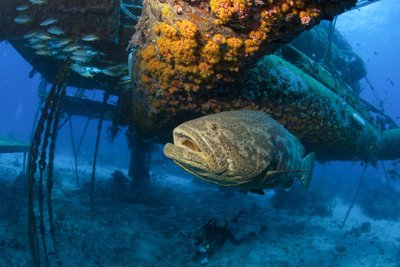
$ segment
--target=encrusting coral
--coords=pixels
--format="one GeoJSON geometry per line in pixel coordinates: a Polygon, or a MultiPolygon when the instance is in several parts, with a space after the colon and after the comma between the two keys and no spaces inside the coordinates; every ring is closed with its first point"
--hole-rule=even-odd
{"type": "Polygon", "coordinates": [[[178,91],[195,92],[201,89],[213,89],[218,84],[235,81],[238,75],[248,63],[254,62],[261,55],[272,51],[277,48],[277,43],[287,42],[303,30],[310,28],[324,18],[328,18],[343,11],[345,7],[351,7],[355,1],[347,0],[340,4],[335,1],[285,0],[276,1],[268,0],[251,1],[247,0],[208,0],[186,1],[178,0],[172,1],[146,0],[143,5],[150,7],[143,11],[143,17],[148,20],[138,25],[138,34],[142,34],[142,41],[139,46],[140,75],[142,83],[150,93],[158,92],[158,96],[173,94],[178,91]]]}

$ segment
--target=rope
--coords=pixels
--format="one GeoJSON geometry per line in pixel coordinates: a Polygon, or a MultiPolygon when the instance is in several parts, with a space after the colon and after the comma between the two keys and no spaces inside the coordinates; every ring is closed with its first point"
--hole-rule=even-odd
{"type": "Polygon", "coordinates": [[[83,142],[84,137],[86,133],[90,120],[90,118],[88,118],[85,125],[77,147],[75,145],[73,130],[72,125],[72,118],[69,122],[70,128],[70,133],[72,146],[73,150],[74,158],[75,172],[77,185],[79,185],[80,181],[78,173],[78,167],[77,160],[81,146],[83,142]]]}
{"type": "Polygon", "coordinates": [[[95,182],[96,166],[98,150],[100,141],[102,126],[104,118],[106,107],[107,101],[109,96],[107,92],[105,92],[103,98],[103,107],[99,121],[97,134],[95,146],[94,156],[92,168],[91,182],[90,185],[90,204],[91,214],[93,218],[94,212],[94,188],[95,182]]]}
{"type": "Polygon", "coordinates": [[[365,75],[365,79],[371,90],[376,100],[377,101],[380,108],[381,112],[385,113],[384,110],[384,105],[383,107],[384,102],[379,96],[374,87],[368,78],[365,75]]]}
{"type": "Polygon", "coordinates": [[[326,65],[328,64],[330,60],[330,56],[332,44],[332,40],[335,27],[337,21],[337,17],[336,16],[332,22],[331,20],[329,24],[328,41],[328,45],[326,51],[325,50],[323,61],[324,65],[326,65]]]}
{"type": "Polygon", "coordinates": [[[42,242],[46,260],[46,265],[49,266],[46,244],[44,236],[45,232],[43,218],[43,173],[46,162],[45,154],[48,141],[46,140],[50,135],[51,131],[49,129],[49,121],[52,121],[52,115],[55,109],[55,106],[57,102],[57,96],[60,92],[60,88],[63,83],[66,74],[69,70],[69,63],[67,60],[59,71],[53,84],[50,89],[43,107],[41,115],[37,123],[31,143],[30,152],[28,158],[28,234],[30,247],[32,258],[32,266],[40,266],[40,245],[37,230],[37,226],[34,202],[35,193],[35,175],[38,166],[37,161],[42,140],[42,136],[45,130],[45,138],[43,141],[39,164],[40,175],[39,180],[39,193],[38,197],[40,226],[40,231],[42,235],[42,242]],[[46,130],[45,129],[45,124],[47,125],[46,130]]]}
{"type": "Polygon", "coordinates": [[[51,100],[49,111],[47,115],[46,128],[44,133],[42,146],[39,163],[39,179],[38,198],[39,216],[40,222],[39,227],[41,235],[43,248],[45,256],[46,266],[50,267],[45,236],[44,213],[44,200],[43,181],[43,177],[44,171],[46,167],[46,157],[49,138],[51,134],[51,130],[53,121],[53,116],[56,110],[56,106],[58,101],[58,97],[60,93],[61,88],[58,86],[54,95],[51,100]]]}
{"type": "Polygon", "coordinates": [[[60,95],[58,100],[54,121],[52,128],[50,148],[49,151],[48,174],[46,184],[47,182],[47,197],[48,211],[50,230],[51,238],[53,246],[57,260],[59,266],[61,266],[61,261],[60,261],[56,245],[56,241],[54,221],[52,199],[52,192],[54,183],[53,179],[54,167],[55,149],[56,143],[59,127],[58,128],[61,112],[61,108],[63,100],[66,94],[66,85],[64,84],[61,89],[60,95]]]}
{"type": "Polygon", "coordinates": [[[44,125],[46,121],[53,98],[56,90],[55,85],[53,85],[50,90],[41,115],[37,124],[35,132],[32,140],[31,147],[28,159],[29,164],[28,169],[28,232],[29,238],[32,257],[32,262],[33,266],[40,266],[40,257],[38,240],[37,233],[37,228],[35,215],[34,208],[34,190],[35,180],[34,176],[37,169],[37,165],[36,161],[39,155],[39,149],[41,141],[41,137],[44,130],[44,125]]]}
{"type": "Polygon", "coordinates": [[[344,219],[341,225],[340,224],[340,228],[341,230],[344,226],[349,216],[357,198],[361,187],[363,183],[366,171],[368,164],[365,164],[363,171],[358,184],[356,192],[350,205],[347,211],[344,219]]]}

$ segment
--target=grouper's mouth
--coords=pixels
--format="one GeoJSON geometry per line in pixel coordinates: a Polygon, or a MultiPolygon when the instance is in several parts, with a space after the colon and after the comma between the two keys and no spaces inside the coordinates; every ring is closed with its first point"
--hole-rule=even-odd
{"type": "Polygon", "coordinates": [[[211,172],[205,159],[205,154],[197,143],[189,136],[183,133],[178,132],[174,132],[174,144],[168,142],[164,147],[164,152],[165,156],[171,159],[179,166],[185,170],[195,175],[200,176],[204,176],[211,172]]]}

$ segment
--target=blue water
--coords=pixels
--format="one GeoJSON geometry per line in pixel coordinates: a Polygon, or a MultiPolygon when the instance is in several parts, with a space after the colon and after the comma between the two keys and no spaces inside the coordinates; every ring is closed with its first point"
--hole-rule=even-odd
{"type": "MultiPolygon", "coordinates": [[[[212,217],[231,218],[243,208],[245,212],[238,224],[231,227],[235,235],[242,236],[251,231],[257,232],[257,238],[238,246],[226,244],[210,259],[209,266],[400,266],[400,224],[398,216],[400,199],[400,178],[388,180],[381,164],[368,168],[359,197],[344,229],[338,227],[345,217],[346,210],[355,193],[364,166],[357,162],[335,162],[316,164],[313,182],[309,191],[295,192],[292,201],[285,206],[271,191],[265,196],[247,195],[231,190],[221,190],[212,185],[200,182],[175,167],[164,158],[159,147],[155,148],[152,157],[151,176],[157,187],[145,197],[115,204],[111,200],[119,197],[105,192],[110,186],[107,182],[114,170],[120,170],[127,176],[130,154],[127,146],[124,129],[112,143],[107,139],[107,129],[111,122],[105,122],[100,145],[98,175],[103,184],[99,189],[99,210],[95,220],[89,216],[88,200],[84,186],[77,188],[70,180],[74,179],[71,140],[69,127],[63,127],[60,131],[57,146],[56,172],[59,180],[56,204],[57,232],[60,242],[59,251],[63,266],[200,266],[199,260],[194,257],[196,248],[184,234],[196,229],[212,217]],[[328,216],[313,216],[320,205],[328,209],[328,216]],[[367,194],[375,194],[377,204],[367,212],[365,207],[374,205],[367,194]],[[296,207],[305,198],[304,207],[296,207]]],[[[338,17],[337,28],[352,46],[353,50],[364,60],[368,71],[367,75],[380,99],[384,101],[384,109],[396,122],[400,124],[400,17],[400,0],[384,0],[361,9],[350,11],[338,17]]],[[[7,43],[0,44],[0,136],[5,136],[29,143],[34,118],[39,102],[37,91],[40,80],[39,73],[29,78],[32,67],[7,43]]],[[[30,261],[26,232],[26,203],[12,197],[14,188],[10,186],[2,189],[2,194],[8,197],[0,216],[0,266],[28,266],[30,261]]],[[[82,146],[80,157],[81,176],[89,180],[98,120],[92,120],[82,146]]],[[[22,155],[0,155],[0,181],[15,179],[22,162],[22,155]]],[[[363,79],[361,97],[376,105],[378,100],[363,79]]],[[[74,117],[72,121],[77,141],[86,122],[86,118],[74,117]]],[[[101,100],[101,93],[89,96],[101,100]]],[[[385,167],[389,169],[393,162],[384,162],[385,167]]]]}

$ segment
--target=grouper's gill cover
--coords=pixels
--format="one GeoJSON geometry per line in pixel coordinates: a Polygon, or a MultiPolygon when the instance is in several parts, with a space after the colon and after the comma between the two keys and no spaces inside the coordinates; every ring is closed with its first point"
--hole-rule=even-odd
{"type": "Polygon", "coordinates": [[[313,153],[304,158],[304,148],[296,137],[292,135],[281,125],[263,112],[242,110],[220,113],[206,116],[186,122],[174,129],[174,144],[166,144],[164,148],[164,154],[185,170],[205,180],[225,186],[231,186],[249,190],[255,190],[273,187],[279,185],[290,186],[296,177],[300,178],[304,185],[308,185],[312,174],[314,158],[313,153]]]}

